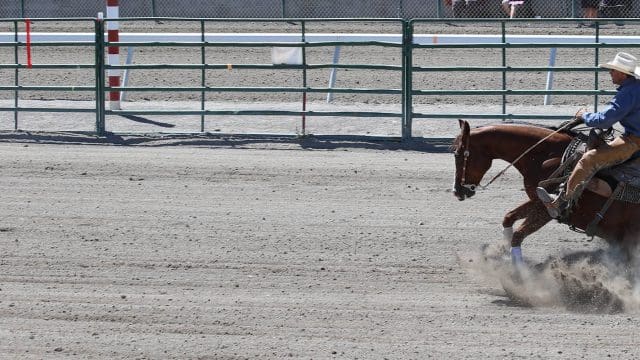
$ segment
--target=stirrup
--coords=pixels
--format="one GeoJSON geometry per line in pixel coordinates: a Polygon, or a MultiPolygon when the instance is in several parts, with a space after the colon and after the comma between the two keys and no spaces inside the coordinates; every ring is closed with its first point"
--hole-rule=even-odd
{"type": "Polygon", "coordinates": [[[554,195],[549,194],[543,187],[537,187],[536,189],[536,193],[538,197],[545,205],[553,203],[556,199],[556,196],[554,195]]]}
{"type": "Polygon", "coordinates": [[[542,202],[545,206],[548,213],[551,218],[556,219],[563,217],[563,213],[566,213],[566,209],[569,202],[563,198],[562,194],[555,196],[550,194],[542,187],[536,188],[536,193],[538,197],[542,202]]]}

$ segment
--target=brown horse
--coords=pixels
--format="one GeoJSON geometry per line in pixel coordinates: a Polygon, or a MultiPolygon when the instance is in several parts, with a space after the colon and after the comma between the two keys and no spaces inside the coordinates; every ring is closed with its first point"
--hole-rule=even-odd
{"type": "MultiPolygon", "coordinates": [[[[513,164],[523,177],[524,189],[529,199],[505,215],[502,223],[506,239],[511,243],[513,260],[517,262],[521,262],[520,247],[524,239],[548,223],[551,219],[541,201],[537,198],[535,190],[539,182],[547,178],[559,165],[561,156],[574,135],[569,132],[559,132],[552,135],[554,131],[547,128],[528,125],[504,124],[485,126],[471,130],[467,121],[459,120],[461,131],[452,146],[455,155],[456,169],[453,193],[460,201],[473,196],[483,177],[490,167],[495,158],[511,163],[545,137],[550,136],[513,164]],[[524,220],[514,232],[512,228],[517,220],[524,220]]],[[[627,250],[631,250],[639,240],[640,228],[640,205],[614,201],[598,225],[595,235],[604,239],[609,243],[618,245],[627,250]]],[[[591,191],[585,191],[569,217],[567,223],[584,231],[604,205],[606,198],[591,191]]]]}

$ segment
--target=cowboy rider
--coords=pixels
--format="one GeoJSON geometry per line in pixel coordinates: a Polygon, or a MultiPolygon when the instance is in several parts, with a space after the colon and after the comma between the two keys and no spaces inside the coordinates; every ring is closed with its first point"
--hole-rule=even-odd
{"type": "Polygon", "coordinates": [[[612,61],[605,64],[600,64],[599,67],[608,69],[613,83],[618,86],[616,94],[604,109],[599,112],[587,112],[580,110],[566,128],[570,129],[582,123],[589,127],[607,129],[619,122],[624,129],[624,133],[603,147],[586,151],[581,158],[569,177],[563,189],[561,184],[560,195],[550,194],[542,187],[537,187],[537,195],[545,205],[550,216],[555,219],[565,215],[577,201],[588,183],[598,170],[621,163],[630,158],[640,149],[640,79],[640,69],[636,68],[637,58],[625,52],[619,52],[612,61]]]}

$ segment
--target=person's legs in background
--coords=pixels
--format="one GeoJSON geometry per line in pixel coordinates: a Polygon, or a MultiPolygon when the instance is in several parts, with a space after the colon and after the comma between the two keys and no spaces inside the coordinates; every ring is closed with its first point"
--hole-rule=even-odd
{"type": "MultiPolygon", "coordinates": [[[[599,0],[581,0],[581,6],[583,10],[583,17],[588,19],[591,18],[597,18],[598,16],[599,0]]],[[[596,26],[592,23],[588,24],[580,23],[578,23],[578,27],[587,26],[596,26]]]]}
{"type": "Polygon", "coordinates": [[[531,17],[536,17],[532,7],[530,0],[503,0],[502,3],[502,8],[507,17],[513,18],[522,17],[520,18],[531,17]]]}
{"type": "Polygon", "coordinates": [[[504,12],[507,17],[510,17],[511,9],[511,8],[509,0],[503,0],[502,3],[502,8],[504,12]]]}

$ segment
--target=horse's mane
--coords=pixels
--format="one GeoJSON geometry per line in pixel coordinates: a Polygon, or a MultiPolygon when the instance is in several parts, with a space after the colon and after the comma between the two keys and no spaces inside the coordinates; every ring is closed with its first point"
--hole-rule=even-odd
{"type": "MultiPolygon", "coordinates": [[[[473,128],[479,128],[491,126],[504,125],[521,125],[547,129],[553,131],[557,131],[560,127],[564,125],[564,122],[558,126],[552,125],[543,125],[538,123],[534,123],[526,121],[511,121],[507,122],[503,122],[490,124],[480,125],[473,128]]],[[[560,131],[569,135],[576,135],[576,131],[566,130],[560,131]]]]}
{"type": "MultiPolygon", "coordinates": [[[[528,126],[545,129],[552,131],[556,131],[562,127],[565,123],[564,122],[557,126],[545,125],[524,121],[510,121],[508,122],[502,122],[479,125],[472,128],[472,130],[477,129],[494,126],[511,125],[517,125],[528,126]]],[[[455,150],[460,144],[461,138],[458,134],[455,139],[454,139],[450,148],[451,151],[455,150]]],[[[573,137],[579,136],[579,133],[575,131],[568,129],[564,129],[559,132],[573,137]]]]}

